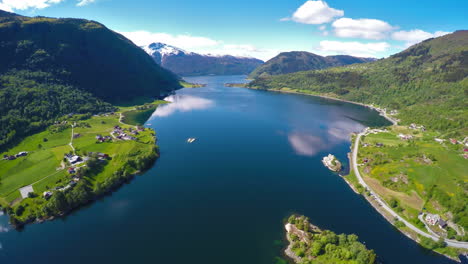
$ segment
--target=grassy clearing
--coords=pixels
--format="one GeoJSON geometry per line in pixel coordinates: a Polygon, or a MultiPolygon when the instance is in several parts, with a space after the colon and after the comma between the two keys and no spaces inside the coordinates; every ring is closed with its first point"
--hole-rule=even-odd
{"type": "Polygon", "coordinates": [[[207,86],[205,84],[191,83],[185,81],[181,81],[180,83],[183,88],[199,88],[207,86]]]}

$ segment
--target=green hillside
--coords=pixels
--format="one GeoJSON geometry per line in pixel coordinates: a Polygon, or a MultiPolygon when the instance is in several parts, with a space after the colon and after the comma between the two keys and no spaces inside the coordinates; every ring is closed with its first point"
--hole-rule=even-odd
{"type": "Polygon", "coordinates": [[[376,104],[380,106],[399,110],[398,118],[402,120],[402,124],[415,123],[423,124],[428,128],[444,132],[448,136],[456,137],[466,135],[468,126],[468,102],[467,98],[468,92],[468,31],[464,30],[434,39],[430,39],[411,47],[404,51],[385,59],[365,64],[356,64],[347,66],[315,71],[299,72],[290,74],[258,78],[250,84],[251,88],[280,90],[285,89],[305,93],[327,95],[359,102],[376,104]]]}
{"type": "Polygon", "coordinates": [[[113,111],[112,103],[123,102],[139,97],[155,98],[167,94],[180,87],[178,77],[157,65],[150,56],[123,36],[94,21],[79,19],[60,19],[41,17],[26,17],[6,12],[0,11],[0,104],[0,150],[26,136],[45,128],[57,118],[70,113],[92,113],[113,111]]]}
{"type": "Polygon", "coordinates": [[[339,66],[349,65],[349,64],[370,62],[376,60],[369,58],[362,58],[344,55],[330,56],[325,57],[304,51],[295,51],[291,52],[284,52],[271,59],[264,64],[256,68],[249,76],[249,78],[266,77],[272,75],[277,75],[297,72],[301,71],[316,70],[339,66]]]}

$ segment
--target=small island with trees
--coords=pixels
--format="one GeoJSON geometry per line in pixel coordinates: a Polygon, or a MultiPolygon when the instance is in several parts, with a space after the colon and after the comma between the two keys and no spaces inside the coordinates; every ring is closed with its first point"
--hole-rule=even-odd
{"type": "Polygon", "coordinates": [[[366,246],[358,241],[358,236],[355,235],[337,234],[329,230],[322,230],[310,223],[308,218],[304,216],[291,215],[285,225],[287,242],[289,243],[284,253],[297,264],[323,264],[328,263],[371,264],[376,263],[376,255],[373,250],[366,249],[366,246]]]}

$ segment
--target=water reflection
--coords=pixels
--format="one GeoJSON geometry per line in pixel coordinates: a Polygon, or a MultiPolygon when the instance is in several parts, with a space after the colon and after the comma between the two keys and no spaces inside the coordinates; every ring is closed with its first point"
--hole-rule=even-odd
{"type": "Polygon", "coordinates": [[[355,122],[343,120],[342,120],[331,123],[328,127],[327,133],[330,141],[335,142],[349,141],[350,139],[350,134],[354,132],[358,132],[362,130],[364,127],[360,124],[355,122]]]}
{"type": "Polygon", "coordinates": [[[326,146],[325,142],[319,137],[315,136],[302,132],[293,132],[288,135],[289,142],[298,155],[309,156],[313,156],[321,150],[325,148],[326,146]]]}
{"type": "Polygon", "coordinates": [[[326,137],[319,135],[317,130],[310,130],[304,128],[295,130],[288,134],[288,140],[291,146],[298,155],[307,156],[311,157],[323,150],[338,144],[349,141],[351,133],[361,131],[364,126],[351,121],[342,120],[333,122],[326,127],[326,137]]]}
{"type": "Polygon", "coordinates": [[[151,118],[152,119],[156,117],[166,117],[171,115],[176,112],[186,112],[194,110],[199,110],[208,108],[214,105],[214,101],[207,99],[199,97],[188,95],[172,95],[164,99],[170,102],[169,104],[161,105],[157,109],[153,114],[151,118]]]}

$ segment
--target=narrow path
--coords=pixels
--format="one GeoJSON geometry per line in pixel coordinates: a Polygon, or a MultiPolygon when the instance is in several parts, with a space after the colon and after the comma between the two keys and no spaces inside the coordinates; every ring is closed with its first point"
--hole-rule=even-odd
{"type": "Polygon", "coordinates": [[[74,125],[71,125],[72,130],[71,133],[71,139],[69,145],[72,149],[74,154],[75,154],[75,149],[73,145],[74,131],[74,125]]]}
{"type": "MultiPolygon", "coordinates": [[[[430,238],[436,241],[439,239],[439,236],[427,233],[423,231],[416,227],[412,224],[401,217],[386,204],[366,183],[361,176],[357,164],[357,155],[361,136],[368,132],[366,127],[365,131],[358,134],[355,141],[352,156],[352,163],[353,169],[358,180],[361,185],[367,189],[368,189],[371,194],[383,209],[384,209],[394,217],[405,224],[409,228],[415,232],[425,237],[430,238]]],[[[461,242],[453,240],[445,239],[446,244],[452,247],[468,249],[468,242],[461,242]]]]}

